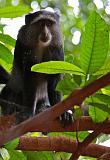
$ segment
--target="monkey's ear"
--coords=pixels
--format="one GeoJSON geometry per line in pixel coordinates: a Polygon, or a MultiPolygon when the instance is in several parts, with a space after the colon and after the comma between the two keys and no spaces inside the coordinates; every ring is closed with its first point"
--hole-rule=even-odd
{"type": "Polygon", "coordinates": [[[33,14],[31,13],[25,16],[25,22],[26,26],[28,24],[30,24],[30,23],[33,19],[33,14]]]}
{"type": "Polygon", "coordinates": [[[59,11],[55,11],[55,14],[58,19],[59,19],[61,14],[60,13],[59,11]]]}
{"type": "Polygon", "coordinates": [[[26,25],[31,23],[35,17],[40,13],[38,12],[34,12],[36,13],[30,13],[25,16],[25,23],[26,25]]]}
{"type": "Polygon", "coordinates": [[[38,17],[41,13],[41,11],[37,11],[37,12],[27,14],[25,17],[25,23],[26,25],[31,23],[34,19],[34,18],[38,17]]]}

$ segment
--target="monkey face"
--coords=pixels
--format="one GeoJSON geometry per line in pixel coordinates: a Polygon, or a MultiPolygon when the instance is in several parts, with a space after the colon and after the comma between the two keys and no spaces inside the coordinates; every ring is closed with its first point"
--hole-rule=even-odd
{"type": "Polygon", "coordinates": [[[50,43],[52,39],[52,37],[51,28],[53,24],[54,23],[48,20],[39,20],[37,23],[37,27],[39,28],[39,32],[38,39],[40,45],[44,46],[48,46],[50,43]]]}
{"type": "MultiPolygon", "coordinates": [[[[34,20],[32,23],[32,24],[36,29],[35,33],[36,37],[37,43],[38,44],[43,47],[48,46],[52,41],[52,45],[54,40],[55,34],[56,34],[58,33],[59,35],[59,27],[58,23],[52,19],[48,19],[48,17],[44,19],[42,18],[37,21],[34,20]]],[[[57,40],[56,38],[55,42],[57,40]]]]}
{"type": "Polygon", "coordinates": [[[59,20],[59,16],[55,13],[50,12],[46,11],[40,11],[26,15],[25,19],[26,25],[22,27],[19,33],[19,39],[21,39],[22,43],[26,43],[24,44],[32,48],[39,47],[39,44],[41,47],[45,47],[51,45],[49,44],[56,45],[60,45],[62,43],[61,40],[60,33],[59,20]]]}
{"type": "Polygon", "coordinates": [[[52,36],[50,32],[50,31],[46,25],[43,27],[43,30],[39,36],[39,40],[40,42],[45,44],[46,43],[50,44],[49,43],[51,42],[52,36]]]}

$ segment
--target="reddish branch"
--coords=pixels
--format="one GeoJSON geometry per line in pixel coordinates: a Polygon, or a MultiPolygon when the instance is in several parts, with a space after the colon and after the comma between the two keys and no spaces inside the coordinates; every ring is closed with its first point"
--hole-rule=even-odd
{"type": "Polygon", "coordinates": [[[105,121],[102,125],[95,128],[95,131],[94,131],[87,136],[82,142],[78,143],[77,148],[73,155],[71,156],[70,160],[77,160],[79,156],[80,156],[82,152],[84,152],[89,144],[96,138],[98,137],[96,136],[99,136],[105,128],[105,121]]]}
{"type": "Polygon", "coordinates": [[[110,160],[110,152],[106,151],[108,152],[105,152],[102,156],[97,159],[99,160],[110,160]]]}
{"type": "MultiPolygon", "coordinates": [[[[17,148],[18,149],[25,151],[48,151],[65,152],[71,153],[75,152],[75,151],[77,147],[77,142],[71,138],[63,137],[32,137],[23,136],[20,138],[20,142],[17,148]]],[[[107,147],[99,145],[94,144],[90,144],[86,149],[87,150],[82,151],[81,154],[81,155],[85,156],[89,156],[97,158],[101,157],[105,153],[110,153],[110,147],[107,147]]],[[[107,159],[105,160],[110,160],[110,154],[109,154],[107,159]]]]}
{"type": "MultiPolygon", "coordinates": [[[[36,116],[31,119],[28,120],[16,126],[11,128],[4,134],[5,133],[1,131],[0,134],[0,144],[1,146],[8,141],[13,139],[14,138],[18,137],[24,134],[29,131],[47,131],[52,131],[52,128],[54,131],[64,131],[67,129],[62,129],[61,125],[58,126],[58,124],[56,121],[56,117],[60,116],[61,114],[69,109],[71,109],[72,106],[76,105],[80,105],[85,99],[87,97],[91,95],[101,88],[106,86],[110,84],[110,73],[108,73],[108,74],[96,80],[90,84],[79,90],[73,91],[68,98],[59,103],[52,107],[48,109],[36,116]],[[56,123],[57,125],[53,125],[56,123]],[[53,128],[50,127],[54,126],[53,127],[53,128]],[[59,126],[59,130],[58,129],[59,126]]],[[[88,145],[90,142],[90,138],[88,138],[88,145]]],[[[104,127],[104,132],[106,132],[107,131],[104,127]]],[[[81,126],[79,123],[79,127],[78,130],[81,126]]],[[[109,122],[108,120],[107,125],[109,122]]],[[[77,121],[76,124],[74,125],[77,125],[77,121]]],[[[109,128],[108,130],[109,133],[109,128]]],[[[80,152],[82,152],[81,150],[80,152]]]]}

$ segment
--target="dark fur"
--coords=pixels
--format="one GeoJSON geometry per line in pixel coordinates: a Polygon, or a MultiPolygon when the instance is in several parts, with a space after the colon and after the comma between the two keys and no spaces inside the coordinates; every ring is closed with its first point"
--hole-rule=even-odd
{"type": "MultiPolygon", "coordinates": [[[[49,75],[39,73],[31,72],[31,67],[35,64],[42,62],[53,60],[54,61],[64,60],[64,56],[60,32],[59,21],[59,16],[55,13],[53,13],[45,11],[40,11],[35,13],[34,13],[27,15],[26,14],[25,20],[26,24],[20,29],[16,43],[14,54],[14,59],[12,72],[10,78],[10,79],[4,88],[1,93],[1,98],[2,98],[8,101],[14,102],[23,106],[25,107],[19,108],[13,107],[8,104],[9,105],[2,105],[2,108],[3,114],[11,114],[15,111],[19,113],[18,116],[17,121],[20,122],[28,118],[33,115],[42,111],[46,108],[50,106],[52,106],[61,100],[61,94],[55,90],[57,84],[61,79],[61,74],[49,75]],[[52,37],[50,42],[49,45],[43,46],[42,43],[39,46],[39,34],[41,39],[41,40],[45,41],[48,35],[45,34],[44,26],[46,25],[52,37]],[[38,20],[35,19],[41,15],[42,17],[38,20]]],[[[67,119],[71,119],[67,112],[66,115],[67,116],[63,115],[63,120],[67,118],[67,119]]]]}
{"type": "Polygon", "coordinates": [[[0,84],[6,84],[9,80],[10,75],[9,74],[0,64],[0,84]]]}

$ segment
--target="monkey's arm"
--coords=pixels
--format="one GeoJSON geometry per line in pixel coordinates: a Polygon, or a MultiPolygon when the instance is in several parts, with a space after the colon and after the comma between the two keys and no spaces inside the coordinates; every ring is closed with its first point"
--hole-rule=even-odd
{"type": "Polygon", "coordinates": [[[48,84],[48,93],[49,99],[51,106],[52,106],[61,101],[61,93],[57,91],[56,92],[56,87],[58,83],[61,79],[61,75],[59,74],[55,74],[57,75],[52,75],[49,77],[48,84]]]}
{"type": "MultiPolygon", "coordinates": [[[[50,103],[52,106],[57,103],[61,101],[61,93],[57,91],[56,92],[56,87],[58,83],[62,78],[62,75],[60,74],[52,74],[54,75],[49,75],[48,78],[48,94],[50,103]]],[[[55,61],[64,61],[64,52],[62,46],[58,46],[60,47],[53,48],[51,47],[52,56],[52,60],[55,61]]]]}
{"type": "Polygon", "coordinates": [[[14,67],[16,68],[12,70],[14,70],[18,73],[15,74],[19,75],[16,79],[17,84],[16,82],[16,88],[18,85],[22,95],[22,105],[26,107],[25,108],[21,108],[18,121],[23,121],[23,120],[28,118],[33,115],[32,114],[35,98],[36,86],[35,81],[33,75],[33,73],[31,71],[31,65],[32,67],[31,60],[31,56],[32,50],[27,46],[26,46],[17,39],[15,48],[14,57],[14,67]]]}

